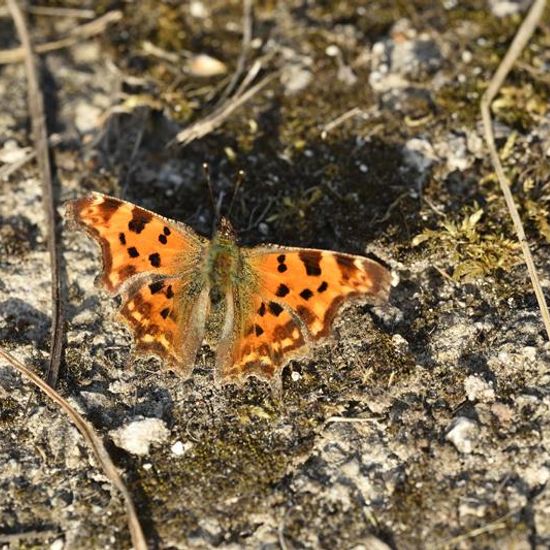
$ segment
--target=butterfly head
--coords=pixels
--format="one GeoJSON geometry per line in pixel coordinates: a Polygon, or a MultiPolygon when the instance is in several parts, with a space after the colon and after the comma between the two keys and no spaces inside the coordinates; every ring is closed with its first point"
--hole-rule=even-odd
{"type": "Polygon", "coordinates": [[[220,238],[229,240],[234,241],[236,237],[236,234],[234,229],[228,218],[222,216],[218,224],[217,233],[220,238]]]}

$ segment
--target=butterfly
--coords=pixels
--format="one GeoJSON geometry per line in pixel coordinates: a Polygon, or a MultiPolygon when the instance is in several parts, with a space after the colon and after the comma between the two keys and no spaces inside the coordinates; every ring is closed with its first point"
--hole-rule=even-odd
{"type": "Polygon", "coordinates": [[[101,245],[104,268],[100,280],[110,294],[121,295],[122,303],[119,313],[134,334],[137,352],[159,356],[170,369],[184,377],[191,376],[197,353],[204,340],[216,350],[216,379],[223,381],[241,382],[251,375],[269,381],[275,381],[288,361],[304,356],[314,343],[328,336],[334,319],[341,306],[353,298],[361,298],[373,304],[383,304],[389,297],[391,273],[381,264],[361,256],[322,250],[265,245],[249,248],[239,246],[230,222],[222,217],[212,240],[204,238],[182,223],[168,219],[130,203],[98,192],[67,203],[66,215],[71,225],[86,232],[101,245]]]}

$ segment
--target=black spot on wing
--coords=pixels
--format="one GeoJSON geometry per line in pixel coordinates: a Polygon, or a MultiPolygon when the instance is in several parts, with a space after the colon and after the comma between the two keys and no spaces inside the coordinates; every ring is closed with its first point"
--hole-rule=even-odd
{"type": "Polygon", "coordinates": [[[126,240],[125,235],[122,231],[120,234],[119,232],[119,240],[122,245],[126,245],[126,240]]]}
{"type": "Polygon", "coordinates": [[[264,332],[263,328],[260,326],[256,324],[255,327],[255,333],[257,337],[261,336],[264,332]]]}
{"type": "Polygon", "coordinates": [[[345,255],[341,254],[337,254],[335,258],[342,275],[342,277],[346,282],[357,269],[354,263],[355,258],[345,255]]]}
{"type": "Polygon", "coordinates": [[[276,296],[281,297],[285,297],[288,293],[289,295],[290,290],[285,284],[280,284],[276,292],[276,296]]]}
{"type": "Polygon", "coordinates": [[[174,296],[173,288],[172,290],[172,285],[169,285],[166,290],[166,296],[169,300],[170,299],[174,296]]]}
{"type": "Polygon", "coordinates": [[[167,318],[170,312],[170,309],[168,308],[163,308],[165,309],[161,310],[160,315],[165,319],[167,318]]]}
{"type": "Polygon", "coordinates": [[[283,273],[287,271],[287,267],[286,264],[282,263],[277,266],[277,268],[278,272],[283,273]]]}
{"type": "Polygon", "coordinates": [[[139,253],[137,249],[134,247],[130,247],[127,249],[130,257],[133,258],[139,257],[139,253]]]}
{"type": "Polygon", "coordinates": [[[277,315],[278,317],[283,310],[283,309],[280,305],[275,302],[269,302],[268,306],[270,313],[277,317],[277,315]]]}
{"type": "Polygon", "coordinates": [[[128,225],[129,230],[133,232],[138,234],[142,232],[145,227],[152,219],[152,215],[148,212],[138,207],[134,207],[132,211],[132,218],[128,225]]]}
{"type": "Polygon", "coordinates": [[[154,253],[149,255],[149,260],[152,266],[157,268],[160,267],[161,263],[160,256],[158,253],[154,253]]]}
{"type": "Polygon", "coordinates": [[[299,257],[304,265],[306,272],[307,276],[317,276],[321,275],[321,271],[320,264],[322,253],[319,251],[304,250],[304,251],[299,252],[299,257]]]}
{"type": "Polygon", "coordinates": [[[162,281],[158,281],[149,285],[149,287],[151,294],[154,294],[158,292],[163,288],[164,284],[162,281]]]}
{"type": "Polygon", "coordinates": [[[264,316],[266,312],[266,308],[265,303],[262,302],[260,308],[258,310],[258,314],[263,317],[264,316]]]}
{"type": "Polygon", "coordinates": [[[308,300],[313,296],[313,292],[310,289],[306,288],[300,292],[300,296],[305,300],[307,301],[308,300]]]}
{"type": "Polygon", "coordinates": [[[325,281],[324,280],[318,288],[317,287],[317,292],[322,293],[326,291],[328,287],[328,283],[325,281]]]}
{"type": "Polygon", "coordinates": [[[100,213],[103,217],[103,221],[106,222],[110,220],[114,213],[118,210],[121,205],[121,203],[115,199],[107,197],[99,204],[100,213]]]}
{"type": "Polygon", "coordinates": [[[341,254],[337,254],[336,257],[336,262],[337,262],[339,266],[346,267],[355,267],[354,262],[355,258],[345,255],[341,254]]]}
{"type": "Polygon", "coordinates": [[[159,242],[162,244],[167,244],[167,238],[164,234],[160,234],[158,237],[159,242]]]}
{"type": "Polygon", "coordinates": [[[171,232],[169,228],[165,226],[163,229],[163,231],[164,235],[168,236],[172,233],[171,232]]]}

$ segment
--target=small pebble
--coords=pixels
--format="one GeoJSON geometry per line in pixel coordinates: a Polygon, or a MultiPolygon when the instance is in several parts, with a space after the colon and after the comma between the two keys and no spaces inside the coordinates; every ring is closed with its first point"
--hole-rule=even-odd
{"type": "Polygon", "coordinates": [[[141,456],[145,456],[149,453],[150,447],[153,443],[160,443],[166,440],[169,435],[169,431],[162,420],[157,418],[140,418],[132,421],[119,428],[110,431],[109,434],[116,445],[130,453],[141,456]]]}
{"type": "Polygon", "coordinates": [[[452,423],[450,428],[445,437],[447,441],[452,443],[460,453],[467,454],[472,452],[477,442],[477,438],[479,430],[476,422],[466,417],[457,417],[452,423]]]}

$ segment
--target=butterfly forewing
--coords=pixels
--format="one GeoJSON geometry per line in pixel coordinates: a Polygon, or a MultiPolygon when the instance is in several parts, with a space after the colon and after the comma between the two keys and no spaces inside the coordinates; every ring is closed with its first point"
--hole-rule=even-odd
{"type": "Polygon", "coordinates": [[[388,298],[391,280],[389,271],[375,261],[363,257],[329,251],[309,249],[278,249],[266,252],[260,249],[251,253],[250,263],[259,274],[262,288],[272,300],[289,306],[307,327],[309,332],[315,340],[328,335],[333,320],[340,307],[347,298],[363,298],[371,303],[385,303],[388,298]]]}
{"type": "Polygon", "coordinates": [[[101,281],[110,292],[117,292],[126,281],[135,275],[146,273],[153,275],[173,275],[184,269],[201,255],[204,240],[189,228],[180,223],[166,219],[152,212],[127,202],[97,193],[68,203],[66,218],[82,228],[102,246],[104,268],[101,281]]]}
{"type": "Polygon", "coordinates": [[[95,193],[67,204],[67,216],[70,221],[83,229],[101,245],[103,260],[103,270],[101,281],[111,293],[123,292],[123,304],[119,313],[133,330],[138,350],[159,355],[173,368],[186,375],[190,374],[198,347],[202,342],[207,305],[208,291],[201,269],[206,241],[184,225],[167,219],[137,206],[106,195],[95,193]]]}

